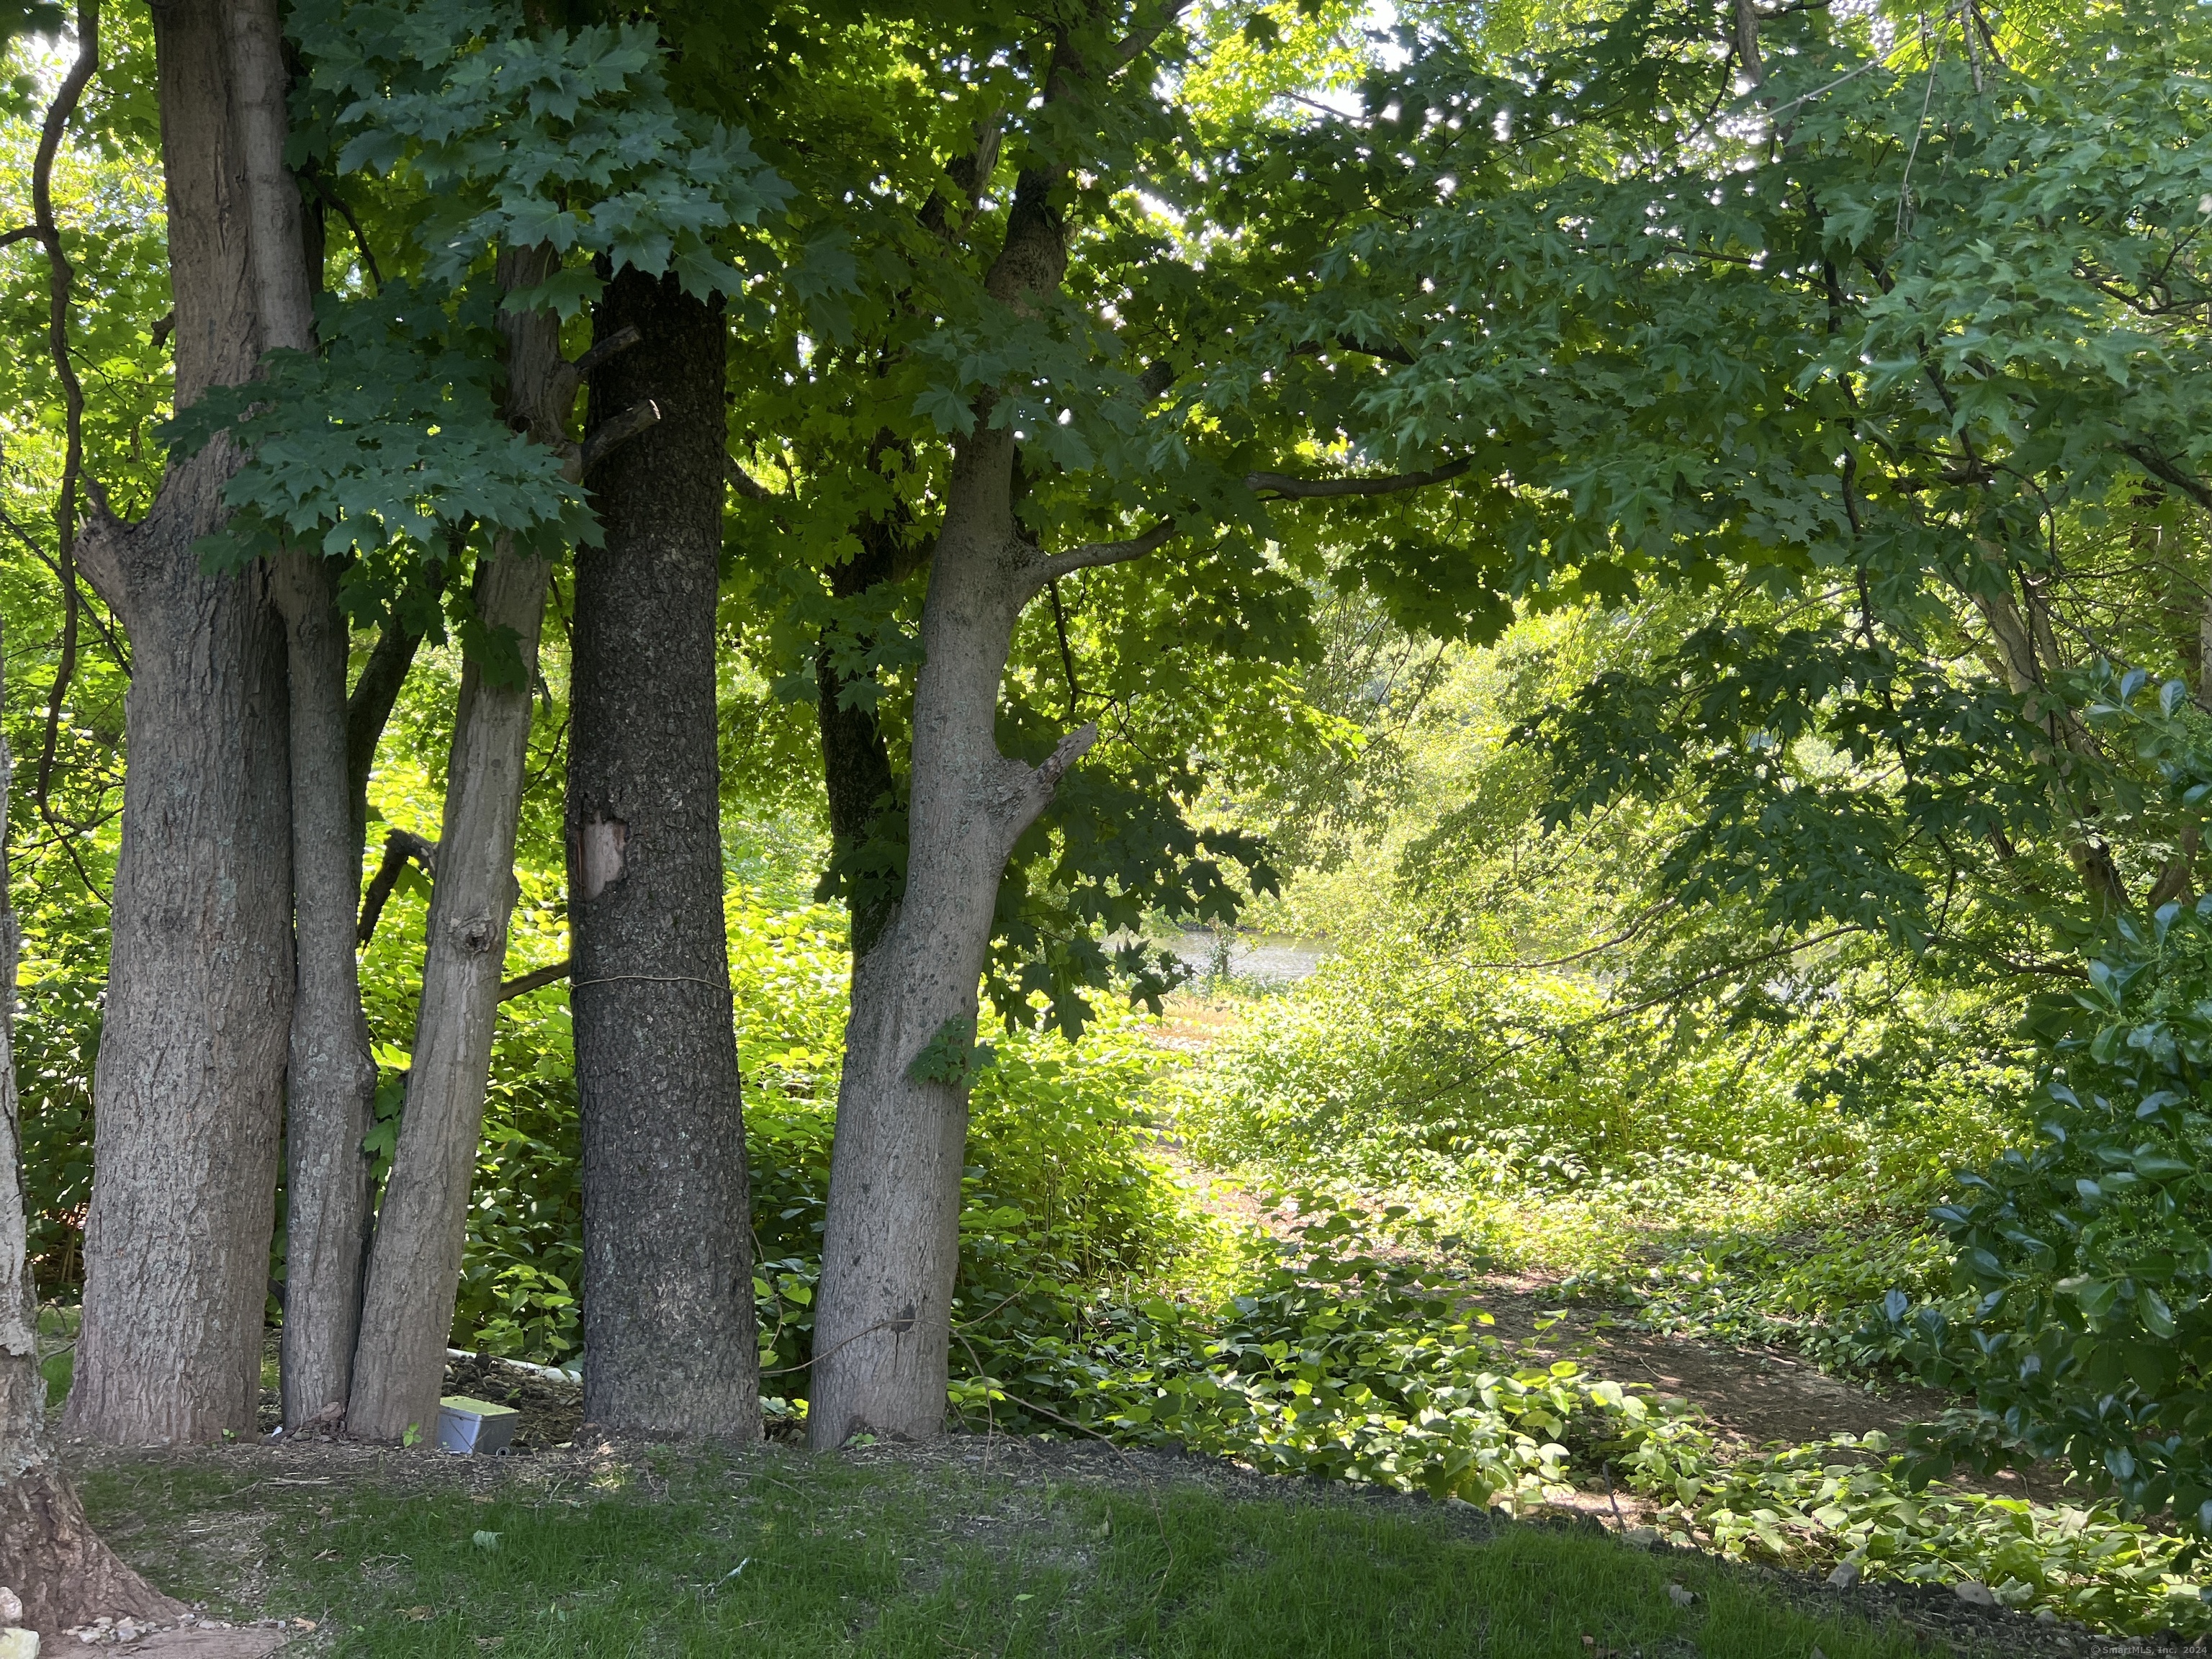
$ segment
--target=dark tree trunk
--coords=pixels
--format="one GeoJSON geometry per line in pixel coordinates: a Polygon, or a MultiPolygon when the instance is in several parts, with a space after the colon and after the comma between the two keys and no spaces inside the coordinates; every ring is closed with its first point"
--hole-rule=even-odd
{"type": "Polygon", "coordinates": [[[615,276],[593,316],[599,340],[635,328],[641,343],[592,373],[589,410],[594,428],[649,398],[661,410],[660,422],[602,464],[590,479],[605,543],[578,556],[568,803],[574,1038],[583,1143],[585,1411],[592,1421],[636,1431],[758,1437],[757,1362],[745,1148],[724,923],[716,703],[715,616],[726,472],[725,340],[722,309],[684,295],[676,281],[626,270],[615,276]]]}
{"type": "MultiPolygon", "coordinates": [[[[135,669],[125,707],[128,768],[115,890],[106,1018],[95,1078],[95,1182],[87,1223],[83,1322],[66,1422],[71,1432],[130,1443],[197,1442],[254,1430],[280,1106],[293,988],[284,640],[260,574],[208,576],[192,544],[224,520],[221,492],[233,455],[221,441],[172,471],[146,520],[127,527],[101,514],[87,531],[79,560],[131,633],[135,669]]],[[[249,379],[268,338],[258,298],[264,270],[301,256],[298,241],[270,247],[251,185],[269,170],[270,65],[280,48],[274,4],[176,0],[154,15],[176,329],[176,404],[187,407],[207,386],[249,379]]]]}
{"type": "MultiPolygon", "coordinates": [[[[846,697],[851,680],[840,673],[826,645],[817,655],[817,717],[830,829],[842,854],[868,844],[896,784],[886,744],[871,699],[846,697]]],[[[907,524],[903,513],[864,520],[857,528],[860,552],[828,572],[833,596],[852,599],[900,576],[907,524]]],[[[863,880],[848,890],[852,952],[856,961],[871,951],[896,908],[893,896],[863,880]]]]}
{"type": "MultiPolygon", "coordinates": [[[[46,1431],[46,1384],[38,1364],[35,1296],[27,1254],[27,1220],[21,1172],[20,1108],[13,1069],[12,1037],[19,933],[8,894],[6,848],[0,839],[0,1583],[14,1590],[23,1604],[22,1623],[58,1644],[64,1631],[101,1614],[173,1617],[182,1607],[155,1592],[114,1556],[91,1529],[66,1476],[53,1459],[46,1431]]],[[[12,765],[3,736],[0,738],[0,823],[4,823],[12,765]]]]}

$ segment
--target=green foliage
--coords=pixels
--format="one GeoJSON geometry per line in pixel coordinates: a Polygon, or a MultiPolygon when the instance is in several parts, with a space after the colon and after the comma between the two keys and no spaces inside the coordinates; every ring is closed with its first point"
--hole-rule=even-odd
{"type": "Polygon", "coordinates": [[[2185,1637],[2212,1631],[2212,1595],[2197,1545],[2130,1520],[2115,1505],[2051,1505],[1946,1487],[1923,1488],[1911,1476],[1913,1458],[1890,1455],[1887,1437],[1873,1432],[1766,1454],[1704,1472],[1665,1518],[1681,1535],[1732,1557],[1747,1556],[1803,1568],[1849,1559],[1872,1575],[1939,1585],[1970,1579],[1988,1586],[2005,1606],[2082,1620],[2100,1631],[2185,1637]]]}
{"type": "Polygon", "coordinates": [[[2212,1119],[2203,1069],[2212,1056],[2212,900],[2189,910],[2170,903],[2144,928],[2124,920],[2113,945],[2091,962],[2086,986],[2040,1004],[2034,1018],[2052,1060],[2036,1139],[1966,1178],[1959,1200],[1936,1212],[1954,1245],[1956,1302],[1911,1306],[1905,1294],[1893,1294],[1887,1311],[1902,1352],[1937,1375],[1972,1383],[1984,1414],[1945,1446],[1984,1464],[2014,1455],[2065,1456],[2086,1480],[2114,1491],[2133,1510],[2171,1507],[2190,1526],[2212,1531],[2212,1462],[2207,1462],[2207,1343],[2212,1343],[2212,1214],[2203,1170],[2212,1160],[2212,1119]]]}
{"type": "Polygon", "coordinates": [[[975,1042],[975,1019],[948,1018],[908,1066],[908,1079],[918,1083],[936,1082],[960,1090],[968,1089],[996,1059],[993,1045],[975,1042]]]}

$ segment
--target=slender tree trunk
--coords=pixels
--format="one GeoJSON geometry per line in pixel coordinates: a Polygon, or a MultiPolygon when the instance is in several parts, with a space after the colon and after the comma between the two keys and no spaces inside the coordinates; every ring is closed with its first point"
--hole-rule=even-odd
{"type": "Polygon", "coordinates": [[[346,684],[349,633],[336,605],[336,570],[319,554],[287,553],[276,560],[273,582],[289,640],[296,985],[290,1038],[286,1127],[286,1291],[282,1345],[281,1393],[284,1422],[294,1426],[347,1401],[361,1307],[362,1255],[371,1207],[371,1164],[362,1146],[373,1121],[376,1074],[361,1006],[356,946],[361,858],[349,779],[346,684]]]}
{"type": "Polygon", "coordinates": [[[404,1113],[375,1233],[354,1366],[347,1425],[357,1435],[390,1440],[433,1431],[463,1252],[507,929],[516,891],[513,864],[532,714],[531,691],[548,576],[544,561],[502,544],[481,566],[473,599],[486,628],[514,629],[526,672],[522,685],[491,685],[477,661],[465,665],[447,780],[437,878],[432,890],[424,966],[404,1113]]]}
{"type": "MultiPolygon", "coordinates": [[[[516,894],[513,866],[549,566],[501,538],[479,564],[473,604],[487,630],[513,629],[523,672],[518,684],[493,684],[477,660],[465,665],[449,764],[406,1106],[372,1249],[347,1419],[351,1431],[370,1438],[404,1439],[410,1430],[432,1433],[460,1270],[509,919],[516,894]]],[[[559,426],[574,398],[574,373],[559,355],[557,321],[549,311],[501,313],[507,340],[509,417],[543,443],[563,443],[559,426]]],[[[505,293],[535,285],[555,257],[548,248],[501,253],[499,280],[505,293]]]]}
{"type": "MultiPolygon", "coordinates": [[[[12,1039],[19,933],[8,890],[6,848],[0,839],[0,1582],[21,1599],[23,1624],[58,1644],[65,1628],[86,1623],[100,1613],[159,1618],[173,1616],[182,1606],[158,1594],[113,1556],[90,1528],[66,1475],[53,1459],[46,1428],[46,1385],[37,1359],[35,1295],[27,1252],[27,1221],[21,1175],[19,1102],[13,1068],[12,1039]]],[[[12,768],[3,735],[0,737],[0,823],[4,824],[12,768]]]]}
{"type": "Polygon", "coordinates": [[[574,1036],[583,1146],[585,1412],[592,1421],[629,1431],[758,1438],[757,1358],[744,1135],[723,919],[714,627],[726,474],[725,343],[722,308],[684,295],[677,281],[626,270],[614,277],[593,318],[599,340],[635,327],[641,343],[592,374],[590,404],[593,428],[649,398],[660,409],[660,423],[602,465],[590,480],[606,540],[578,556],[568,801],[574,1036]]]}
{"type": "MultiPolygon", "coordinates": [[[[361,1257],[370,1199],[369,1164],[361,1147],[372,1120],[375,1074],[361,1008],[354,939],[361,852],[351,829],[346,673],[349,642],[331,562],[316,551],[288,551],[272,562],[270,591],[283,620],[287,649],[295,970],[286,1095],[286,1297],[282,1343],[281,1401],[287,1425],[344,1405],[360,1307],[361,1257]]],[[[275,0],[234,0],[226,14],[247,205],[251,272],[264,349],[313,349],[319,226],[302,212],[298,184],[284,164],[289,83],[275,0]]]]}
{"type": "MultiPolygon", "coordinates": [[[[205,575],[193,543],[224,521],[221,490],[234,454],[222,441],[171,471],[146,520],[130,527],[98,514],[80,547],[79,561],[131,632],[135,668],[125,709],[129,766],[115,890],[106,1020],[95,1075],[95,1181],[87,1224],[83,1322],[66,1423],[71,1433],[132,1443],[197,1442],[254,1430],[281,1095],[293,985],[283,641],[260,574],[205,575]]],[[[270,172],[265,63],[279,48],[273,4],[176,0],[155,11],[180,409],[211,384],[247,380],[267,340],[258,301],[262,270],[300,255],[297,240],[269,247],[251,181],[270,172]]]]}

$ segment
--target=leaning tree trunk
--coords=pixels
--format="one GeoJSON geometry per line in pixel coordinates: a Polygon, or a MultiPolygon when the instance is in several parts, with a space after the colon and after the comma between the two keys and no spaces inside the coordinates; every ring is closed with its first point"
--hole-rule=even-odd
{"type": "Polygon", "coordinates": [[[603,464],[590,480],[605,541],[578,554],[568,795],[573,1014],[583,1149],[585,1413],[592,1421],[635,1431],[758,1437],[757,1357],[744,1136],[724,921],[716,696],[715,614],[726,468],[725,342],[721,307],[684,295],[676,280],[626,270],[614,276],[593,318],[601,341],[635,327],[641,342],[592,375],[592,426],[652,399],[660,422],[603,464]]]}
{"type": "MultiPolygon", "coordinates": [[[[9,890],[5,839],[0,839],[0,1585],[13,1590],[22,1603],[21,1622],[57,1644],[66,1628],[87,1624],[101,1613],[167,1619],[183,1610],[117,1559],[90,1528],[67,1476],[52,1456],[46,1428],[46,1385],[37,1357],[35,1295],[27,1250],[27,1216],[21,1178],[20,1115],[11,1050],[19,935],[9,890]]],[[[3,735],[0,735],[0,823],[4,823],[12,765],[3,735]]]]}
{"type": "MultiPolygon", "coordinates": [[[[347,1426],[362,1437],[391,1440],[433,1431],[465,1239],[466,1214],[478,1145],[507,933],[516,890],[512,868],[532,710],[528,677],[520,686],[489,684],[480,662],[464,665],[447,781],[437,877],[432,890],[422,988],[402,1126],[376,1226],[353,1371],[347,1426]]],[[[480,568],[474,603],[486,628],[514,629],[527,675],[533,677],[549,568],[503,539],[480,568]]]]}
{"type": "MultiPolygon", "coordinates": [[[[134,672],[126,702],[128,770],[114,892],[107,1011],[95,1076],[95,1179],[86,1224],[83,1317],[66,1425],[75,1434],[131,1443],[195,1442],[254,1431],[280,1108],[293,981],[283,639],[259,574],[206,575],[193,544],[224,522],[221,492],[235,453],[222,441],[170,471],[146,520],[131,526],[99,514],[81,544],[78,559],[131,635],[134,672]]],[[[298,258],[299,247],[256,250],[250,149],[268,135],[251,116],[268,60],[281,49],[274,4],[175,0],[154,15],[176,326],[176,406],[187,407],[207,386],[250,379],[265,341],[255,296],[257,258],[298,258]]]]}
{"type": "MultiPolygon", "coordinates": [[[[513,630],[522,670],[519,683],[492,683],[477,660],[465,664],[448,766],[437,870],[427,924],[426,955],[405,1107],[372,1249],[346,1422],[354,1434],[386,1440],[432,1432],[458,1286],[509,920],[516,894],[513,867],[549,566],[501,536],[479,564],[473,605],[486,631],[513,630]]],[[[559,355],[557,319],[543,310],[504,313],[511,417],[544,443],[563,443],[560,425],[574,397],[574,373],[559,355]]],[[[498,279],[504,293],[537,285],[555,257],[548,248],[502,252],[498,279]]]]}

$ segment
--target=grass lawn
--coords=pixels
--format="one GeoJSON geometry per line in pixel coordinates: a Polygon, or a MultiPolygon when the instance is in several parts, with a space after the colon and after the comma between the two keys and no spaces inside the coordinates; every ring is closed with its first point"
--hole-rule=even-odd
{"type": "Polygon", "coordinates": [[[975,1443],[922,1455],[880,1450],[822,1459],[772,1449],[737,1459],[652,1449],[632,1455],[483,1462],[350,1448],[239,1449],[144,1458],[108,1457],[81,1474],[89,1507],[120,1550],[164,1588],[240,1617],[280,1615],[316,1622],[294,1650],[450,1659],[583,1655],[994,1656],[1310,1656],[1480,1655],[1486,1659],[1869,1659],[1922,1651],[1905,1634],[1799,1612],[1759,1580],[1713,1562],[1641,1553],[1598,1532],[1517,1525],[1415,1500],[1367,1501],[1340,1488],[1197,1475],[1172,1462],[1021,1452],[1001,1439],[986,1465],[975,1443]],[[1696,1595],[1686,1607],[1668,1595],[1670,1580],[1696,1595]]]}

